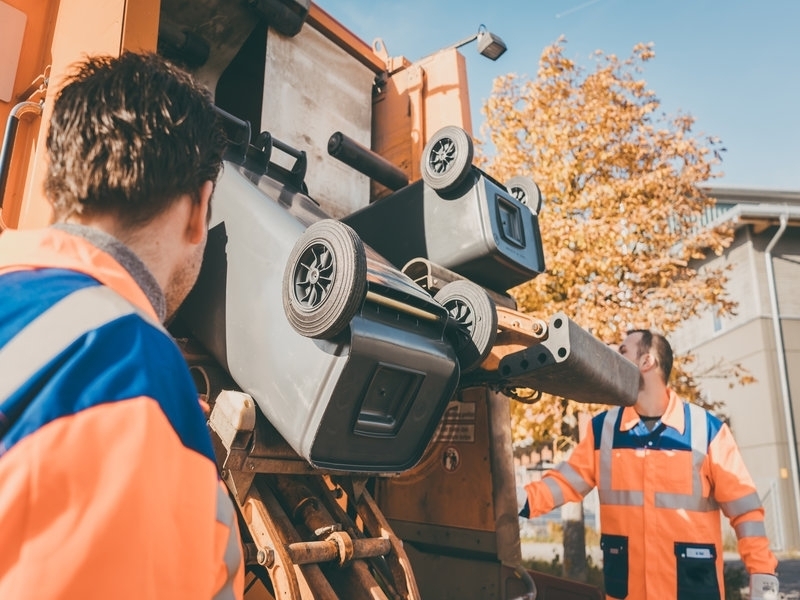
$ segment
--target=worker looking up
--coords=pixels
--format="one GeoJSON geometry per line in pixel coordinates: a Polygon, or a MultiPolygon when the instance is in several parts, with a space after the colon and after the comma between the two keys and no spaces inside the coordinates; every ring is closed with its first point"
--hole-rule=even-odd
{"type": "Polygon", "coordinates": [[[520,516],[540,516],[567,502],[580,501],[593,487],[598,487],[605,591],[608,598],[701,600],[724,599],[723,556],[720,509],[728,517],[738,539],[738,550],[749,573],[752,599],[777,599],[778,583],[775,573],[777,562],[769,547],[764,524],[764,510],[728,425],[698,406],[684,402],[667,386],[674,356],[665,337],[647,330],[630,331],[618,351],[638,366],[641,379],[637,402],[633,407],[615,407],[594,417],[587,431],[567,461],[556,466],[539,481],[526,485],[527,502],[520,516]]]}
{"type": "Polygon", "coordinates": [[[209,205],[226,142],[210,100],[189,76],[154,55],[126,53],[119,57],[95,57],[78,64],[55,101],[46,143],[49,162],[44,189],[53,209],[56,224],[40,230],[7,231],[0,236],[0,598],[228,599],[243,595],[243,562],[234,508],[217,474],[210,438],[194,385],[180,351],[162,324],[181,303],[196,280],[206,240],[209,205]]]}

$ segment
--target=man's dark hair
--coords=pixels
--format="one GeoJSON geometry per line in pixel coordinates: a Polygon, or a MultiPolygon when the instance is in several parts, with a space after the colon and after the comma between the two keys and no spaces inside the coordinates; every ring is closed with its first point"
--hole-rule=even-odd
{"type": "Polygon", "coordinates": [[[205,181],[216,181],[221,168],[225,139],[209,94],[195,83],[190,75],[156,55],[127,52],[118,57],[103,56],[89,58],[75,66],[75,70],[55,101],[46,144],[50,162],[44,186],[57,220],[76,214],[111,214],[127,227],[147,223],[180,196],[188,193],[199,202],[197,193],[205,181]]]}
{"type": "Polygon", "coordinates": [[[664,336],[645,329],[637,329],[628,331],[628,335],[640,332],[641,336],[638,345],[637,357],[652,350],[654,353],[663,374],[664,383],[668,383],[673,364],[673,354],[671,346],[664,336]]]}

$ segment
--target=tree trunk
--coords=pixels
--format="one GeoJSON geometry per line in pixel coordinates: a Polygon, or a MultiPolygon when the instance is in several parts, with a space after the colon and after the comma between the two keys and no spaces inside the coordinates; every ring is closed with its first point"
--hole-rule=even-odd
{"type": "Polygon", "coordinates": [[[563,576],[571,580],[582,582],[586,582],[588,571],[586,556],[585,532],[583,506],[581,502],[565,503],[561,509],[563,533],[563,576]]]}

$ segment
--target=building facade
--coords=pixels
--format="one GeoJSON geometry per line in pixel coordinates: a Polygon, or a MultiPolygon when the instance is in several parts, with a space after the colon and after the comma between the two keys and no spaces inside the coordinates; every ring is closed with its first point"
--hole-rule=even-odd
{"type": "Polygon", "coordinates": [[[699,269],[726,267],[728,296],[738,304],[735,314],[720,317],[710,310],[687,323],[682,329],[670,336],[677,353],[691,352],[697,358],[693,369],[707,399],[724,401],[723,415],[730,425],[766,510],[768,534],[775,552],[800,551],[800,470],[798,463],[800,420],[800,192],[711,188],[709,194],[717,199],[717,206],[708,223],[729,222],[736,228],[733,243],[721,256],[712,256],[694,266],[699,269]],[[735,365],[741,365],[756,379],[752,384],[731,386],[731,379],[719,376],[735,365]]]}

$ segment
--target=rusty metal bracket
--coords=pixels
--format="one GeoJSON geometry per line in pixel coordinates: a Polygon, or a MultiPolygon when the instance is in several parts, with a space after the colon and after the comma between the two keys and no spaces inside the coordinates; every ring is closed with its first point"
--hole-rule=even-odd
{"type": "Polygon", "coordinates": [[[387,561],[399,593],[405,600],[420,600],[421,596],[417,585],[409,559],[404,549],[402,540],[395,535],[386,519],[369,492],[365,490],[357,502],[358,513],[365,525],[365,529],[375,535],[379,535],[389,540],[391,544],[392,552],[387,555],[387,561]]]}

